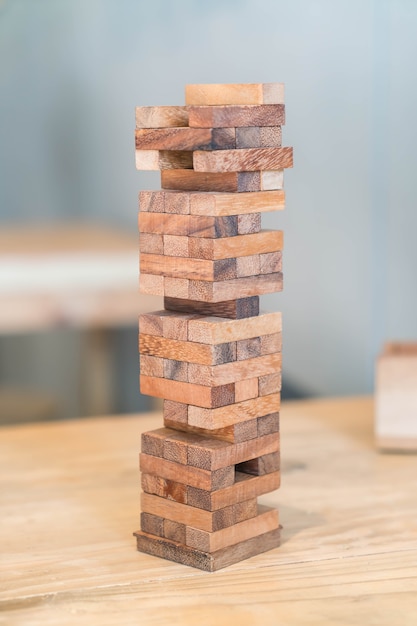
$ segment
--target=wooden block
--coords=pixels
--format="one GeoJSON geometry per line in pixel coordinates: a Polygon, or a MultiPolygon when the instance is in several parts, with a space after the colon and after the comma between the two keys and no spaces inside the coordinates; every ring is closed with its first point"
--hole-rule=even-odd
{"type": "Polygon", "coordinates": [[[186,169],[181,169],[173,170],[161,170],[161,188],[166,189],[187,191],[216,192],[259,192],[263,190],[281,189],[282,185],[274,187],[271,177],[268,178],[269,184],[268,188],[263,185],[261,172],[238,172],[234,171],[230,172],[218,172],[210,173],[202,172],[186,169]]]}
{"type": "Polygon", "coordinates": [[[271,126],[263,127],[256,126],[252,127],[244,127],[236,128],[236,148],[240,149],[247,148],[281,147],[282,143],[282,128],[279,126],[271,126]]]}
{"type": "Polygon", "coordinates": [[[231,150],[222,150],[214,152],[207,152],[196,150],[193,154],[193,167],[195,172],[206,172],[211,173],[226,172],[254,172],[264,170],[276,170],[284,168],[289,168],[293,166],[293,149],[290,147],[282,147],[280,148],[262,148],[231,150]]]}
{"type": "Polygon", "coordinates": [[[235,423],[243,422],[250,419],[271,413],[280,411],[280,394],[277,393],[248,400],[224,407],[213,409],[202,408],[198,406],[190,405],[188,409],[188,424],[208,429],[216,429],[225,427],[235,423]]]}
{"type": "Polygon", "coordinates": [[[221,302],[228,299],[234,300],[240,297],[248,297],[282,291],[283,285],[283,278],[281,272],[251,277],[238,278],[225,281],[210,282],[206,281],[189,280],[189,299],[206,302],[221,302]]]}
{"type": "Polygon", "coordinates": [[[190,213],[197,215],[212,215],[216,216],[227,215],[240,215],[246,213],[278,211],[285,209],[285,192],[281,189],[277,190],[242,193],[238,194],[234,193],[190,193],[190,213]]]}
{"type": "Polygon", "coordinates": [[[146,335],[140,332],[139,337],[139,353],[154,356],[193,363],[200,363],[203,365],[214,365],[236,360],[236,344],[233,342],[214,345],[203,344],[189,341],[181,341],[153,335],[146,335]]]}
{"type": "MultiPolygon", "coordinates": [[[[141,370],[141,374],[151,376],[162,378],[165,378],[182,382],[188,382],[188,363],[183,361],[174,360],[166,359],[162,359],[163,364],[162,371],[162,375],[158,374],[154,374],[145,372],[141,370]]],[[[146,357],[149,358],[156,358],[154,357],[146,357]]]]}
{"type": "Polygon", "coordinates": [[[149,376],[164,377],[164,359],[157,357],[146,355],[142,355],[140,358],[140,372],[141,374],[149,376]]]}
{"type": "Polygon", "coordinates": [[[164,420],[175,422],[176,428],[180,428],[180,425],[186,425],[188,420],[188,405],[181,403],[171,401],[167,400],[163,400],[163,412],[164,420]]]}
{"type": "Polygon", "coordinates": [[[165,206],[165,192],[161,191],[141,191],[139,194],[139,210],[142,212],[161,213],[165,212],[164,204],[165,206]]]}
{"type": "Polygon", "coordinates": [[[259,384],[259,396],[264,396],[280,392],[281,390],[281,371],[280,371],[260,376],[258,386],[259,384]]]}
{"type": "Polygon", "coordinates": [[[261,229],[261,213],[254,213],[252,214],[244,214],[238,216],[238,226],[237,224],[238,235],[245,235],[250,234],[259,233],[261,229]]]}
{"type": "MultiPolygon", "coordinates": [[[[146,274],[153,274],[161,276],[183,279],[209,281],[216,281],[225,280],[236,278],[236,259],[232,258],[219,260],[211,260],[188,258],[173,256],[150,254],[140,254],[140,270],[146,274]]],[[[185,294],[188,295],[188,288],[185,294]]]]}
{"type": "Polygon", "coordinates": [[[179,298],[187,298],[189,293],[189,279],[184,278],[165,276],[164,279],[164,296],[168,297],[179,298]]]}
{"type": "Polygon", "coordinates": [[[190,257],[195,258],[212,259],[210,260],[236,258],[244,263],[244,259],[248,256],[258,255],[261,253],[275,252],[283,249],[283,231],[262,230],[253,234],[248,234],[216,239],[194,238],[183,237],[188,241],[188,252],[190,257]]]}
{"type": "Polygon", "coordinates": [[[183,405],[186,410],[186,417],[181,422],[174,414],[164,415],[164,426],[170,428],[203,436],[208,436],[212,438],[217,438],[224,441],[228,441],[232,443],[239,443],[258,437],[258,419],[249,420],[223,428],[211,430],[188,425],[187,423],[188,409],[188,405],[183,405]]]}
{"type": "Polygon", "coordinates": [[[282,252],[280,251],[260,254],[260,274],[267,274],[277,272],[282,272],[282,252]]]}
{"type": "Polygon", "coordinates": [[[382,354],[378,358],[376,366],[375,415],[375,427],[376,443],[381,450],[417,451],[417,343],[405,342],[394,342],[385,344],[382,354]]]}
{"type": "Polygon", "coordinates": [[[259,393],[258,386],[258,378],[253,378],[237,381],[235,383],[235,402],[239,402],[258,397],[259,393]]]}
{"type": "Polygon", "coordinates": [[[237,464],[236,471],[258,476],[269,474],[280,470],[280,456],[278,452],[261,455],[260,457],[251,459],[242,463],[237,464]]]}
{"type": "Polygon", "coordinates": [[[157,457],[164,458],[164,446],[167,435],[163,428],[158,430],[150,431],[142,433],[141,438],[141,450],[143,454],[157,457]]]}
{"type": "Polygon", "coordinates": [[[260,275],[260,261],[259,254],[255,254],[253,255],[240,257],[236,259],[236,269],[237,277],[240,278],[249,276],[260,275]]]}
{"type": "Polygon", "coordinates": [[[262,311],[260,314],[252,317],[238,320],[229,320],[213,316],[204,318],[200,318],[194,317],[188,321],[188,338],[190,341],[212,345],[232,341],[237,341],[266,335],[268,333],[277,333],[282,331],[282,314],[278,312],[267,313],[262,311]]]}
{"type": "Polygon", "coordinates": [[[191,152],[170,150],[135,150],[135,161],[136,169],[146,171],[155,171],[167,169],[193,169],[193,158],[191,152]]]}
{"type": "Polygon", "coordinates": [[[210,572],[218,570],[280,546],[280,530],[276,529],[212,553],[204,552],[178,543],[165,538],[161,538],[141,531],[133,533],[136,538],[138,551],[210,572]]]}
{"type": "Polygon", "coordinates": [[[285,124],[285,104],[265,104],[263,105],[248,105],[192,106],[188,106],[189,118],[189,127],[200,129],[222,127],[261,126],[281,126],[285,124]]]}
{"type": "Polygon", "coordinates": [[[141,253],[156,254],[164,254],[164,244],[163,235],[159,234],[147,233],[142,233],[139,238],[139,248],[141,253]]]}
{"type": "Polygon", "coordinates": [[[245,105],[268,104],[284,104],[284,83],[266,83],[264,84],[198,84],[186,85],[185,90],[185,101],[187,105],[245,105]]]}
{"type": "Polygon", "coordinates": [[[188,321],[194,317],[192,314],[176,313],[164,310],[139,315],[139,324],[142,334],[146,334],[156,336],[186,340],[188,336],[187,327],[188,321]]]}
{"type": "Polygon", "coordinates": [[[163,525],[163,529],[164,537],[178,543],[182,544],[186,544],[186,528],[185,524],[181,524],[177,522],[171,520],[165,519],[163,525]]]}
{"type": "Polygon", "coordinates": [[[142,473],[141,478],[142,491],[182,503],[187,503],[187,485],[160,477],[149,474],[142,473]]]}
{"type": "Polygon", "coordinates": [[[188,126],[188,111],[186,106],[151,106],[149,107],[136,107],[136,128],[162,128],[188,126]]]}
{"type": "Polygon", "coordinates": [[[278,170],[260,172],[260,189],[263,191],[282,190],[284,185],[284,172],[283,168],[278,170]]]}
{"type": "Polygon", "coordinates": [[[229,384],[212,387],[172,380],[140,375],[140,389],[143,394],[174,401],[207,408],[215,408],[233,404],[235,400],[233,383],[229,384]]]}
{"type": "Polygon", "coordinates": [[[231,237],[238,234],[238,222],[236,216],[220,216],[222,217],[186,215],[157,214],[150,212],[140,212],[138,220],[139,228],[139,233],[155,233],[165,235],[179,235],[193,237],[206,237],[210,238],[225,237],[231,237]]]}
{"type": "Polygon", "coordinates": [[[203,315],[214,316],[233,319],[242,319],[258,315],[259,311],[259,296],[250,296],[252,297],[238,298],[234,300],[218,302],[214,303],[210,302],[203,302],[187,299],[181,299],[166,297],[164,299],[164,305],[165,309],[180,312],[184,311],[197,313],[203,315]]]}
{"type": "MultiPolygon", "coordinates": [[[[193,363],[189,363],[188,370],[188,381],[202,385],[216,386],[241,381],[247,381],[251,378],[272,374],[281,368],[281,353],[277,353],[270,355],[255,357],[246,356],[245,360],[239,360],[234,362],[213,366],[202,365],[193,363]]],[[[246,342],[256,342],[260,340],[258,338],[247,340],[242,340],[246,342]]],[[[246,355],[250,353],[251,348],[248,348],[246,355]]],[[[257,393],[249,396],[250,397],[257,397],[257,393]]],[[[241,350],[242,356],[245,356],[241,350]]],[[[258,388],[256,383],[256,392],[258,388]]]]}
{"type": "Polygon", "coordinates": [[[149,275],[144,273],[140,273],[139,280],[139,289],[140,293],[145,294],[151,295],[164,296],[165,293],[164,288],[164,280],[163,276],[149,275]]]}
{"type": "Polygon", "coordinates": [[[260,351],[262,355],[270,354],[278,352],[281,352],[282,348],[282,332],[280,331],[278,332],[262,335],[260,337],[261,348],[260,351]]]}
{"type": "Polygon", "coordinates": [[[200,488],[212,492],[234,484],[235,470],[234,466],[231,466],[213,471],[204,470],[196,467],[181,464],[167,460],[161,457],[140,453],[140,468],[142,473],[156,476],[160,478],[177,482],[181,480],[183,484],[200,488]]]}
{"type": "Polygon", "coordinates": [[[279,413],[274,413],[257,418],[257,435],[262,436],[274,433],[279,432],[279,413]]]}
{"type": "Polygon", "coordinates": [[[146,129],[137,129],[135,132],[135,138],[136,150],[182,151],[192,151],[206,149],[212,150],[223,149],[235,149],[235,128],[204,128],[172,127],[170,128],[146,129]]]}
{"type": "Polygon", "coordinates": [[[190,199],[189,194],[183,193],[182,192],[166,191],[164,194],[164,212],[171,214],[190,214],[190,199]]]}
{"type": "Polygon", "coordinates": [[[187,486],[187,502],[193,506],[207,510],[214,510],[221,509],[228,505],[248,500],[273,491],[279,487],[280,483],[280,473],[277,471],[272,473],[258,476],[236,472],[236,482],[232,485],[212,492],[193,486],[187,486]]]}
{"type": "Polygon", "coordinates": [[[254,359],[261,356],[261,350],[260,337],[252,337],[254,338],[238,340],[237,345],[237,360],[239,361],[249,359],[254,359]]]}
{"type": "Polygon", "coordinates": [[[143,512],[148,513],[182,524],[210,532],[213,532],[237,523],[243,519],[247,519],[254,516],[256,509],[256,500],[251,501],[249,507],[242,507],[240,503],[229,505],[224,508],[213,511],[209,511],[188,505],[183,504],[147,493],[141,493],[141,508],[143,512]]]}
{"type": "Polygon", "coordinates": [[[277,510],[259,505],[257,515],[253,517],[221,530],[211,533],[197,529],[186,527],[186,545],[201,550],[208,552],[213,552],[227,547],[279,528],[279,519],[277,510]]]}
{"type": "Polygon", "coordinates": [[[151,514],[142,512],[141,515],[141,530],[147,533],[161,537],[164,537],[164,518],[151,514]]]}
{"type": "MultiPolygon", "coordinates": [[[[159,237],[160,236],[162,239],[162,251],[156,251],[151,253],[156,254],[163,254],[167,256],[176,256],[186,258],[189,256],[189,244],[190,238],[186,236],[166,235],[153,235],[159,237]]],[[[141,252],[147,252],[147,250],[141,250],[141,252]]],[[[191,239],[194,240],[201,240],[197,238],[191,239]]]]}

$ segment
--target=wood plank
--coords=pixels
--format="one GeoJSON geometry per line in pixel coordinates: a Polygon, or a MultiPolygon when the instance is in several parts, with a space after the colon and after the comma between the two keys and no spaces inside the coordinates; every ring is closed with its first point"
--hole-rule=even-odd
{"type": "Polygon", "coordinates": [[[283,287],[283,277],[281,272],[270,274],[239,278],[223,281],[212,282],[204,281],[190,280],[189,285],[189,299],[194,300],[214,303],[245,297],[257,296],[282,291],[283,287]]]}
{"type": "Polygon", "coordinates": [[[140,373],[144,375],[154,376],[159,377],[164,377],[164,359],[157,357],[146,355],[141,355],[140,360],[140,373]]]}
{"type": "MultiPolygon", "coordinates": [[[[186,258],[190,256],[189,251],[189,242],[191,238],[192,241],[197,240],[202,240],[199,238],[192,238],[186,236],[168,235],[161,235],[162,239],[162,252],[158,251],[155,251],[154,254],[163,254],[167,256],[176,256],[186,258]]],[[[147,252],[144,249],[143,252],[147,252]]]]}
{"type": "Polygon", "coordinates": [[[206,571],[213,572],[241,561],[275,548],[280,545],[280,530],[278,529],[263,534],[234,545],[212,553],[206,553],[177,543],[164,538],[160,538],[147,534],[142,531],[138,531],[134,533],[137,540],[137,550],[151,555],[156,556],[206,571]]]}
{"type": "Polygon", "coordinates": [[[280,392],[282,384],[281,377],[281,371],[276,372],[265,375],[260,376],[258,382],[259,396],[264,396],[280,392]]]}
{"type": "Polygon", "coordinates": [[[212,150],[223,149],[235,149],[235,128],[204,128],[172,127],[170,128],[140,129],[136,129],[135,134],[135,140],[136,150],[182,151],[190,151],[206,149],[212,150]]]}
{"type": "Polygon", "coordinates": [[[183,299],[164,297],[164,307],[168,310],[180,312],[192,312],[203,315],[214,316],[233,319],[242,319],[258,315],[259,311],[259,296],[250,296],[252,297],[238,298],[232,300],[213,303],[211,302],[201,302],[189,299],[183,299]]]}
{"type": "Polygon", "coordinates": [[[264,84],[194,84],[186,85],[185,90],[185,101],[187,105],[241,105],[245,104],[249,105],[264,104],[284,104],[284,83],[266,83],[264,84]]]}
{"type": "Polygon", "coordinates": [[[142,233],[139,239],[139,248],[140,252],[144,253],[155,254],[164,254],[164,242],[162,234],[142,233]]]}
{"type": "Polygon", "coordinates": [[[168,297],[181,298],[187,298],[189,293],[189,280],[185,278],[165,276],[164,279],[164,296],[168,297]]]}
{"type": "MultiPolygon", "coordinates": [[[[188,417],[188,405],[183,405],[186,409],[186,415],[184,420],[180,420],[180,416],[174,415],[167,415],[164,419],[164,426],[173,429],[202,436],[208,436],[212,438],[216,438],[233,443],[239,443],[258,437],[258,420],[256,419],[246,421],[223,428],[211,430],[188,425],[187,421],[188,417]]],[[[266,432],[263,434],[270,434],[266,432]]]]}
{"type": "Polygon", "coordinates": [[[143,150],[135,149],[135,161],[136,169],[146,171],[155,171],[167,169],[193,169],[193,160],[191,152],[170,150],[143,150]]]}
{"type": "Polygon", "coordinates": [[[231,150],[221,150],[214,152],[207,152],[196,150],[193,154],[193,165],[195,172],[207,172],[211,173],[222,172],[245,172],[265,170],[276,170],[284,168],[289,168],[293,166],[293,149],[290,147],[281,147],[279,148],[262,148],[231,150]]]}
{"type": "MultiPolygon", "coordinates": [[[[190,363],[188,371],[188,381],[202,385],[208,385],[212,386],[225,384],[240,381],[247,381],[252,378],[274,373],[281,368],[281,353],[274,354],[241,360],[214,366],[210,366],[190,363]]],[[[257,393],[248,397],[257,397],[257,393]]],[[[256,383],[256,392],[258,387],[256,383]]]]}
{"type": "MultiPolygon", "coordinates": [[[[283,231],[263,230],[255,233],[215,239],[199,238],[182,238],[188,242],[188,255],[193,258],[199,258],[215,260],[222,259],[237,258],[238,262],[250,255],[280,251],[283,247],[283,231]]],[[[181,245],[185,247],[185,243],[181,245]]]]}
{"type": "Polygon", "coordinates": [[[236,149],[249,148],[255,148],[278,147],[282,147],[282,130],[281,126],[267,126],[263,127],[257,126],[251,127],[242,127],[236,128],[236,149]]]}
{"type": "Polygon", "coordinates": [[[185,545],[208,552],[213,552],[257,536],[266,532],[279,528],[279,520],[278,511],[269,507],[265,507],[260,505],[256,516],[248,519],[229,527],[211,533],[190,527],[186,527],[186,534],[185,545]]]}
{"type": "Polygon", "coordinates": [[[230,237],[238,234],[238,222],[236,216],[222,216],[216,217],[212,216],[180,215],[182,214],[174,215],[165,213],[139,212],[138,220],[139,230],[140,233],[155,233],[165,235],[176,235],[194,237],[206,237],[210,238],[223,237],[230,237]]]}
{"type": "Polygon", "coordinates": [[[262,355],[270,354],[277,352],[281,352],[282,348],[282,332],[280,331],[278,332],[274,332],[260,336],[260,351],[262,355]]]}
{"type": "Polygon", "coordinates": [[[239,215],[238,218],[238,226],[237,224],[238,235],[243,235],[259,233],[261,229],[261,213],[249,213],[247,214],[239,215]]]}
{"type": "Polygon", "coordinates": [[[144,106],[142,107],[136,107],[135,113],[136,115],[136,128],[160,128],[188,126],[188,111],[186,106],[144,106]]]}
{"type": "Polygon", "coordinates": [[[189,118],[189,126],[192,128],[205,129],[203,128],[254,126],[281,126],[285,124],[285,104],[266,104],[264,105],[251,105],[201,106],[188,106],[189,118]]]}
{"type": "Polygon", "coordinates": [[[256,377],[235,382],[235,402],[239,402],[253,398],[258,397],[259,391],[258,378],[256,377]]]}
{"type": "Polygon", "coordinates": [[[247,339],[243,339],[237,342],[237,357],[236,357],[238,361],[245,361],[249,359],[254,359],[261,356],[261,348],[260,337],[254,337],[247,339]]]}
{"type": "Polygon", "coordinates": [[[140,269],[146,274],[162,275],[168,277],[188,279],[192,280],[213,281],[226,280],[236,278],[236,259],[230,258],[219,260],[213,260],[188,258],[164,255],[150,254],[140,254],[140,269]]]}
{"type": "Polygon", "coordinates": [[[262,436],[267,434],[271,434],[275,432],[279,432],[279,412],[273,413],[257,418],[257,435],[262,436]]]}
{"type": "Polygon", "coordinates": [[[212,387],[173,380],[166,378],[158,378],[142,375],[140,375],[140,389],[143,394],[174,401],[207,408],[215,408],[233,404],[235,400],[234,391],[234,387],[233,383],[212,387]]]}
{"type": "Polygon", "coordinates": [[[235,423],[241,422],[275,412],[279,411],[280,407],[280,394],[277,393],[248,400],[224,407],[213,409],[202,408],[197,406],[190,405],[188,409],[188,423],[202,428],[211,429],[216,429],[225,427],[235,423]]]}
{"type": "Polygon", "coordinates": [[[238,194],[234,193],[190,193],[190,213],[197,215],[240,215],[245,213],[278,211],[285,209],[285,194],[284,190],[280,189],[279,190],[252,192],[238,194]]]}
{"type": "Polygon", "coordinates": [[[218,172],[210,173],[184,169],[179,169],[175,170],[161,170],[161,188],[169,190],[195,191],[206,192],[259,192],[265,190],[278,189],[282,188],[281,178],[279,178],[279,186],[274,186],[275,182],[270,175],[268,179],[268,186],[266,186],[263,178],[260,172],[218,172]]]}
{"type": "Polygon", "coordinates": [[[152,275],[148,275],[144,273],[140,273],[139,280],[139,292],[142,294],[154,295],[161,296],[165,296],[164,284],[164,280],[163,276],[152,275]]]}
{"type": "Polygon", "coordinates": [[[235,472],[234,466],[212,471],[205,470],[187,465],[184,465],[158,457],[141,453],[140,456],[140,469],[142,473],[148,474],[176,482],[183,481],[183,484],[200,488],[212,492],[234,484],[235,472]]]}
{"type": "Polygon", "coordinates": [[[139,335],[139,353],[154,356],[193,363],[200,363],[203,365],[214,365],[231,361],[236,360],[236,344],[232,342],[214,345],[204,344],[188,341],[183,341],[171,339],[154,335],[148,335],[141,333],[139,335]]]}
{"type": "Polygon", "coordinates": [[[272,333],[277,333],[282,331],[282,314],[279,312],[261,312],[259,315],[239,320],[229,320],[222,318],[212,316],[204,318],[193,318],[189,320],[187,324],[188,332],[188,338],[190,341],[212,345],[232,341],[237,341],[254,337],[258,337],[272,333]]]}
{"type": "Polygon", "coordinates": [[[156,311],[156,312],[140,314],[139,319],[139,326],[142,334],[163,337],[167,339],[188,340],[188,324],[189,320],[193,319],[194,315],[186,313],[177,313],[165,310],[156,311]]]}
{"type": "Polygon", "coordinates": [[[150,474],[142,473],[141,476],[141,484],[143,491],[155,495],[182,503],[187,503],[187,493],[188,485],[150,474]]]}

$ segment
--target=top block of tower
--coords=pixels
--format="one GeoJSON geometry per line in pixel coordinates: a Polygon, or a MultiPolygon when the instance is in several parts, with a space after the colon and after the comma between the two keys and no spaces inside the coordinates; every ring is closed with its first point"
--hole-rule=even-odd
{"type": "Polygon", "coordinates": [[[186,86],[186,105],[230,105],[239,104],[243,105],[270,104],[284,104],[284,83],[267,83],[263,84],[195,84],[186,86]]]}

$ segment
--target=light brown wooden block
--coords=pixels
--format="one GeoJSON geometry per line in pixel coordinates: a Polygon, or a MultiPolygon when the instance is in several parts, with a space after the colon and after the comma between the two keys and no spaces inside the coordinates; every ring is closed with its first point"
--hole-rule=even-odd
{"type": "Polygon", "coordinates": [[[282,252],[280,251],[260,254],[260,274],[267,274],[275,272],[282,272],[282,252]]]}
{"type": "MultiPolygon", "coordinates": [[[[147,373],[141,369],[141,374],[146,375],[174,380],[184,382],[188,382],[188,363],[183,361],[174,360],[166,359],[162,359],[163,364],[162,371],[162,375],[158,374],[147,373]]],[[[146,357],[149,358],[154,358],[152,357],[146,357]]]]}
{"type": "Polygon", "coordinates": [[[164,442],[163,453],[163,457],[167,460],[182,464],[187,465],[188,446],[187,444],[188,440],[186,434],[178,433],[171,437],[170,434],[175,432],[168,429],[160,429],[161,432],[166,430],[167,434],[164,442]]]}
{"type": "MultiPolygon", "coordinates": [[[[246,351],[244,355],[245,359],[219,365],[211,366],[189,363],[188,372],[188,381],[202,385],[216,386],[243,380],[247,382],[251,378],[275,373],[277,369],[281,368],[281,353],[274,354],[256,357],[247,356],[250,352],[246,351]]],[[[242,340],[245,341],[259,341],[258,337],[250,340],[242,340]]],[[[256,397],[258,393],[251,395],[248,397],[256,397]]]]}
{"type": "Polygon", "coordinates": [[[135,161],[136,169],[146,171],[155,171],[167,169],[193,169],[193,160],[192,153],[185,151],[163,150],[135,150],[135,161]]]}
{"type": "MultiPolygon", "coordinates": [[[[190,238],[186,236],[166,235],[159,235],[163,239],[162,244],[162,251],[156,251],[152,254],[163,254],[169,256],[176,256],[186,258],[189,256],[189,244],[190,238]]],[[[141,250],[141,252],[147,252],[147,250],[141,250]]]]}
{"type": "Polygon", "coordinates": [[[276,372],[265,375],[259,376],[259,396],[264,396],[272,394],[281,391],[281,370],[276,372]]]}
{"type": "Polygon", "coordinates": [[[136,538],[138,551],[210,572],[218,570],[280,546],[280,530],[277,529],[220,550],[210,553],[191,548],[165,538],[161,538],[141,531],[133,533],[136,538]]]}
{"type": "Polygon", "coordinates": [[[148,474],[176,482],[182,481],[186,485],[197,487],[212,492],[234,484],[235,470],[234,466],[223,468],[213,471],[204,470],[196,467],[181,464],[158,457],[141,453],[140,456],[140,468],[142,473],[148,474]]]}
{"type": "Polygon", "coordinates": [[[277,186],[273,186],[274,184],[271,177],[268,178],[268,187],[265,186],[260,172],[222,172],[208,173],[185,169],[179,169],[175,170],[161,170],[161,188],[169,190],[220,192],[259,192],[264,190],[281,189],[283,185],[277,186]]]}
{"type": "Polygon", "coordinates": [[[166,309],[178,312],[192,312],[203,315],[234,319],[242,319],[258,315],[259,311],[259,296],[251,296],[253,297],[237,298],[232,300],[213,303],[211,302],[199,302],[195,300],[164,297],[164,305],[166,309]]]}
{"type": "Polygon", "coordinates": [[[140,372],[141,374],[149,376],[164,377],[164,359],[157,357],[145,355],[142,355],[140,359],[140,372]]]}
{"type": "Polygon", "coordinates": [[[212,387],[172,380],[140,375],[140,387],[141,393],[155,397],[161,398],[207,408],[215,408],[233,404],[235,399],[234,392],[234,384],[228,384],[212,387]]]}
{"type": "Polygon", "coordinates": [[[235,382],[235,402],[239,402],[247,400],[252,398],[256,398],[259,394],[258,385],[258,378],[251,378],[249,379],[241,380],[235,382]]]}
{"type": "Polygon", "coordinates": [[[215,345],[211,345],[187,341],[181,341],[153,335],[146,335],[140,332],[139,337],[139,353],[154,356],[193,363],[200,363],[203,365],[214,365],[236,360],[236,344],[233,342],[215,345]]]}
{"type": "Polygon", "coordinates": [[[214,510],[221,509],[228,505],[248,500],[273,491],[279,487],[280,483],[280,473],[277,471],[272,473],[258,476],[236,472],[236,482],[232,485],[212,492],[193,486],[187,486],[187,500],[192,506],[209,510],[214,510]]]}
{"type": "Polygon", "coordinates": [[[169,191],[164,192],[164,212],[171,214],[190,214],[190,195],[182,192],[169,191]]]}
{"type": "Polygon", "coordinates": [[[156,254],[164,254],[164,245],[163,236],[160,234],[146,233],[142,233],[139,239],[139,248],[141,253],[156,254]]]}
{"type": "MultiPolygon", "coordinates": [[[[258,437],[258,419],[249,420],[223,428],[211,430],[188,425],[187,423],[188,409],[188,405],[181,405],[185,407],[186,414],[184,419],[184,414],[178,416],[172,413],[164,415],[164,425],[165,427],[183,431],[184,432],[196,434],[202,436],[207,436],[211,438],[217,438],[224,441],[228,441],[232,443],[239,443],[258,437]]],[[[270,434],[266,432],[264,434],[270,434]]]]}
{"type": "Polygon", "coordinates": [[[284,104],[284,83],[266,83],[264,84],[198,84],[186,85],[185,90],[185,101],[187,105],[242,105],[271,104],[284,104]]]}
{"type": "Polygon", "coordinates": [[[237,341],[265,335],[268,333],[277,333],[282,331],[282,314],[278,312],[267,313],[262,311],[260,314],[255,316],[237,320],[230,320],[217,317],[193,318],[188,321],[188,339],[193,342],[209,344],[209,345],[223,343],[230,341],[237,341]]]}
{"type": "Polygon", "coordinates": [[[190,257],[208,259],[214,260],[221,259],[235,258],[244,260],[247,256],[278,251],[283,249],[283,231],[278,231],[263,230],[252,234],[248,234],[216,239],[192,238],[185,238],[189,243],[188,251],[190,257]]]}
{"type": "Polygon", "coordinates": [[[236,269],[237,277],[240,278],[249,276],[260,275],[260,261],[259,254],[255,254],[253,255],[240,257],[236,259],[236,269]]]}
{"type": "Polygon", "coordinates": [[[279,126],[274,126],[262,127],[257,126],[253,127],[244,127],[236,128],[236,148],[240,149],[244,148],[282,147],[282,128],[279,126]]]}
{"type": "Polygon", "coordinates": [[[164,446],[167,435],[166,429],[156,429],[158,430],[149,431],[141,434],[141,450],[143,454],[157,457],[164,458],[164,446]]]}
{"type": "Polygon", "coordinates": [[[231,149],[235,148],[235,128],[204,128],[173,127],[169,128],[147,129],[139,129],[135,130],[136,150],[182,151],[192,151],[204,149],[214,150],[227,148],[231,149]]]}
{"type": "Polygon", "coordinates": [[[238,235],[245,235],[250,234],[259,233],[261,229],[261,213],[254,213],[252,214],[244,214],[238,216],[238,226],[237,224],[238,235]]]}
{"type": "Polygon", "coordinates": [[[204,128],[254,126],[281,126],[285,124],[285,104],[267,104],[263,105],[248,105],[204,106],[188,106],[189,118],[189,127],[196,128],[202,129],[204,128]]]}
{"type": "Polygon", "coordinates": [[[236,216],[226,216],[222,217],[185,215],[158,214],[150,212],[139,212],[138,224],[140,233],[155,233],[165,235],[178,235],[194,237],[206,237],[210,238],[221,237],[230,237],[238,234],[238,225],[236,216]]]}
{"type": "Polygon", "coordinates": [[[197,529],[186,527],[186,545],[209,552],[213,552],[252,538],[269,531],[279,528],[279,519],[277,510],[259,505],[257,515],[253,517],[221,530],[211,533],[197,529]]]}
{"type": "Polygon", "coordinates": [[[281,352],[282,348],[282,331],[273,333],[260,336],[261,350],[262,355],[270,354],[278,352],[281,352]]]}
{"type": "Polygon", "coordinates": [[[280,393],[265,396],[252,399],[224,407],[213,409],[202,408],[198,406],[190,405],[188,409],[188,423],[202,428],[211,429],[223,428],[232,424],[245,421],[260,416],[279,411],[280,407],[280,393]]]}
{"type": "Polygon", "coordinates": [[[187,298],[189,293],[189,279],[185,278],[176,277],[164,276],[164,296],[168,297],[179,298],[187,298]]]}
{"type": "Polygon", "coordinates": [[[186,425],[188,420],[188,405],[181,403],[171,401],[167,400],[163,400],[163,412],[164,420],[171,421],[175,423],[175,428],[181,429],[179,425],[186,425]]]}
{"type": "MultiPolygon", "coordinates": [[[[193,280],[212,281],[227,280],[232,278],[236,278],[236,259],[211,260],[188,258],[172,256],[152,254],[140,254],[140,263],[141,271],[147,274],[153,274],[176,278],[193,280]]],[[[182,297],[178,295],[175,297],[182,297]]],[[[186,295],[188,295],[187,289],[186,295]]]]}
{"type": "Polygon", "coordinates": [[[147,107],[136,107],[136,128],[162,128],[188,126],[188,114],[187,107],[183,106],[151,106],[147,107]]]}
{"type": "Polygon", "coordinates": [[[193,154],[193,167],[196,172],[206,172],[210,173],[223,172],[248,172],[266,170],[276,170],[284,168],[289,168],[293,166],[293,150],[289,147],[283,147],[279,148],[262,148],[231,150],[222,150],[214,152],[195,151],[193,154]]]}
{"type": "Polygon", "coordinates": [[[260,337],[255,337],[248,339],[244,339],[237,342],[237,361],[251,359],[251,360],[261,356],[261,352],[260,348],[261,346],[260,341],[260,337]]]}
{"type": "Polygon", "coordinates": [[[247,297],[282,291],[283,285],[283,279],[281,271],[276,273],[268,274],[251,277],[238,278],[230,280],[213,282],[190,280],[189,285],[189,299],[206,302],[221,302],[228,299],[233,300],[240,297],[247,297]]]}
{"type": "Polygon", "coordinates": [[[260,456],[238,464],[236,467],[236,471],[258,476],[269,474],[280,470],[280,456],[278,452],[274,452],[260,456]]]}
{"type": "Polygon", "coordinates": [[[257,418],[257,436],[263,436],[267,434],[270,434],[279,432],[279,413],[274,413],[257,418]]]}
{"type": "Polygon", "coordinates": [[[187,485],[160,477],[149,474],[142,473],[141,478],[142,491],[182,503],[187,503],[187,485]]]}
{"type": "Polygon", "coordinates": [[[245,213],[278,211],[285,209],[285,193],[281,188],[280,190],[240,193],[190,193],[190,213],[197,215],[212,215],[216,216],[227,215],[240,215],[245,213]]]}
{"type": "Polygon", "coordinates": [[[152,275],[148,275],[144,273],[140,273],[139,282],[139,289],[140,293],[145,294],[161,296],[164,296],[165,293],[164,288],[164,280],[163,276],[152,275]]]}
{"type": "Polygon", "coordinates": [[[165,192],[161,191],[141,191],[139,194],[139,209],[142,213],[144,212],[159,213],[164,213],[165,211],[164,204],[165,206],[165,192]]]}
{"type": "Polygon", "coordinates": [[[179,313],[164,310],[139,315],[139,324],[142,334],[158,336],[163,336],[166,338],[174,338],[180,340],[186,340],[188,336],[187,325],[189,320],[194,318],[193,314],[179,313]]]}

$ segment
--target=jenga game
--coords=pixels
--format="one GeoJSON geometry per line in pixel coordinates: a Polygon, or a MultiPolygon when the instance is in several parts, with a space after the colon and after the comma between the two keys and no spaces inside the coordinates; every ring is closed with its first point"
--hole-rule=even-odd
{"type": "Polygon", "coordinates": [[[293,165],[292,148],[282,147],[281,132],[285,113],[283,84],[187,85],[185,106],[138,107],[136,111],[136,168],[161,171],[161,191],[142,191],[139,196],[140,266],[140,293],[164,296],[164,310],[139,316],[140,392],[163,399],[164,427],[142,435],[140,466],[142,474],[141,529],[134,533],[139,551],[206,570],[213,571],[279,546],[280,536],[279,511],[259,504],[256,497],[278,489],[280,481],[279,421],[281,376],[281,313],[259,311],[260,295],[282,291],[283,231],[261,229],[261,214],[284,209],[283,169],[293,165]]]}

